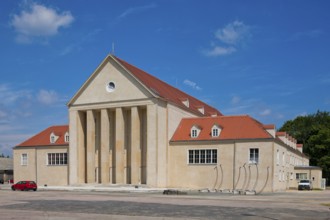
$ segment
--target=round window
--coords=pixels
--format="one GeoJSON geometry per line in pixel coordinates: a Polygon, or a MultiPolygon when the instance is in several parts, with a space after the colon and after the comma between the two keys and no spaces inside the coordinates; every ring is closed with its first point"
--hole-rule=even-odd
{"type": "Polygon", "coordinates": [[[107,82],[106,89],[108,92],[113,92],[115,89],[115,83],[113,82],[109,82],[108,84],[107,82]]]}

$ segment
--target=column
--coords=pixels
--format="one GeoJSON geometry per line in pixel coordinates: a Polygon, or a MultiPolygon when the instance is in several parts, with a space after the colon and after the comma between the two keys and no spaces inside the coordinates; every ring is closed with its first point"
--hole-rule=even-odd
{"type": "Polygon", "coordinates": [[[124,173],[125,165],[125,160],[124,156],[125,156],[124,142],[125,138],[124,119],[123,109],[121,108],[116,108],[116,116],[115,129],[116,127],[115,134],[115,183],[120,184],[124,184],[125,182],[125,171],[124,173]]]}
{"type": "Polygon", "coordinates": [[[139,114],[138,107],[132,107],[131,110],[131,152],[130,150],[131,155],[130,160],[131,158],[131,184],[137,184],[141,183],[141,154],[141,127],[141,123],[139,114]]]}
{"type": "Polygon", "coordinates": [[[95,120],[94,113],[92,110],[88,110],[87,113],[87,159],[87,183],[95,183],[95,120]]]}
{"type": "Polygon", "coordinates": [[[86,129],[86,113],[84,112],[80,112],[79,110],[77,117],[78,118],[77,121],[76,129],[77,135],[78,155],[78,164],[77,162],[78,168],[78,183],[85,183],[86,181],[86,145],[85,141],[86,129]]]}
{"type": "Polygon", "coordinates": [[[100,169],[101,179],[101,183],[109,183],[109,160],[110,132],[109,113],[107,109],[102,109],[101,112],[101,147],[100,151],[101,157],[101,164],[100,169]]]}
{"type": "Polygon", "coordinates": [[[148,105],[147,108],[147,169],[147,175],[146,180],[147,178],[147,184],[151,186],[157,186],[157,182],[158,158],[157,159],[158,154],[157,149],[158,151],[157,141],[158,137],[157,136],[158,131],[157,130],[157,106],[155,105],[148,105]]]}
{"type": "MultiPolygon", "coordinates": [[[[70,136],[69,151],[68,157],[69,155],[69,171],[68,169],[69,175],[68,174],[69,180],[69,184],[75,184],[79,181],[78,178],[78,163],[77,165],[78,159],[78,150],[77,137],[78,135],[76,130],[78,117],[78,112],[73,110],[69,110],[69,132],[70,136]]],[[[15,178],[17,178],[18,174],[19,173],[15,173],[15,178]]]]}

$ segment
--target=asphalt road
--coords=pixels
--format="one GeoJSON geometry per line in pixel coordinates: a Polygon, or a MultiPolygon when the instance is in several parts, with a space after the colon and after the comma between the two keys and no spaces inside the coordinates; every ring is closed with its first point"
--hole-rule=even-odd
{"type": "Polygon", "coordinates": [[[162,219],[166,220],[171,219],[330,219],[330,191],[293,191],[253,196],[249,196],[214,193],[199,193],[184,195],[163,195],[160,193],[133,193],[71,191],[49,191],[25,192],[5,190],[0,190],[0,219],[52,219],[56,220],[71,219],[112,219],[116,220],[129,219],[150,219],[154,220],[162,219]]]}

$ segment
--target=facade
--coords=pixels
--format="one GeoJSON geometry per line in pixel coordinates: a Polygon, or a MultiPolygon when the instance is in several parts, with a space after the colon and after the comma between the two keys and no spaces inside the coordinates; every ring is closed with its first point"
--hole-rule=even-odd
{"type": "Polygon", "coordinates": [[[14,181],[16,182],[22,180],[31,180],[37,182],[38,185],[56,185],[60,186],[64,185],[68,185],[68,152],[69,140],[68,125],[62,126],[53,126],[48,128],[13,148],[14,170],[14,181]]]}
{"type": "Polygon", "coordinates": [[[170,178],[169,185],[174,187],[203,188],[218,190],[231,190],[265,192],[283,191],[293,186],[297,187],[295,171],[295,166],[300,165],[309,166],[309,160],[297,146],[296,141],[284,132],[276,132],[274,125],[264,125],[247,115],[239,116],[226,116],[195,118],[186,118],[182,120],[170,142],[170,178]]]}
{"type": "MultiPolygon", "coordinates": [[[[309,161],[295,140],[284,133],[276,133],[274,125],[264,125],[249,116],[224,116],[216,109],[193,97],[171,86],[138,68],[112,55],[108,55],[68,103],[69,115],[69,131],[70,135],[69,150],[67,144],[22,144],[14,148],[15,173],[19,169],[17,176],[27,178],[30,172],[34,173],[38,184],[58,185],[97,184],[143,184],[154,187],[165,187],[198,189],[203,188],[213,189],[246,190],[270,192],[288,189],[295,181],[295,165],[308,166],[309,161]],[[34,170],[42,166],[53,169],[45,161],[49,153],[68,153],[68,166],[62,167],[62,181],[56,183],[34,170]],[[19,166],[24,153],[30,155],[36,155],[32,161],[33,167],[19,166]]],[[[51,128],[46,135],[51,135],[51,128]]]]}

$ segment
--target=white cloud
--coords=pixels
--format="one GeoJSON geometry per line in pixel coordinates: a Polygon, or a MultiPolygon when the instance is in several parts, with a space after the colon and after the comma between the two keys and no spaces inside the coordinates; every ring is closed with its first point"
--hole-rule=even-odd
{"type": "Polygon", "coordinates": [[[235,105],[239,103],[241,101],[240,97],[236,96],[233,96],[231,100],[231,104],[235,105]]]}
{"type": "Polygon", "coordinates": [[[298,32],[294,34],[293,35],[293,36],[289,38],[289,41],[293,41],[298,40],[302,38],[308,38],[313,39],[318,37],[323,34],[323,31],[318,29],[313,29],[315,30],[310,30],[302,32],[298,32]]]}
{"type": "Polygon", "coordinates": [[[27,90],[17,90],[13,88],[10,85],[6,84],[0,84],[0,104],[6,105],[10,105],[14,103],[18,100],[22,98],[27,98],[27,99],[31,97],[31,91],[27,90]]]}
{"type": "Polygon", "coordinates": [[[231,54],[237,51],[236,50],[234,47],[227,47],[215,46],[210,50],[205,50],[204,53],[206,56],[222,56],[231,54]]]}
{"type": "Polygon", "coordinates": [[[33,3],[27,6],[29,7],[20,12],[20,14],[13,15],[13,17],[10,23],[15,29],[18,33],[17,40],[22,43],[31,41],[31,37],[47,37],[55,35],[58,33],[59,28],[69,26],[73,22],[74,18],[70,12],[66,11],[59,13],[53,9],[37,3],[33,3]]]}
{"type": "Polygon", "coordinates": [[[234,45],[237,44],[246,38],[250,36],[250,30],[249,26],[245,25],[243,22],[239,21],[235,21],[231,23],[230,23],[225,27],[221,29],[218,29],[215,33],[215,37],[225,44],[230,44],[234,45]]]}
{"type": "Polygon", "coordinates": [[[267,116],[271,114],[271,110],[270,109],[266,109],[262,111],[258,114],[261,116],[267,116]]]}
{"type": "Polygon", "coordinates": [[[197,85],[198,84],[194,82],[187,79],[185,79],[183,83],[188,86],[192,87],[194,89],[199,91],[203,89],[197,85]]]}
{"type": "Polygon", "coordinates": [[[49,105],[56,103],[59,99],[58,95],[55,91],[51,90],[47,91],[48,90],[40,90],[37,96],[37,100],[42,104],[49,105]]]}
{"type": "Polygon", "coordinates": [[[203,50],[203,54],[207,56],[223,56],[232,54],[236,52],[245,42],[251,35],[250,27],[242,22],[240,21],[234,21],[234,22],[227,24],[224,28],[218,29],[215,33],[215,38],[219,41],[216,43],[212,42],[211,45],[211,49],[203,50]]]}
{"type": "Polygon", "coordinates": [[[138,13],[143,11],[157,7],[157,5],[153,3],[151,4],[150,4],[142,6],[133,7],[126,10],[116,18],[121,19],[122,19],[134,13],[138,13]]]}

